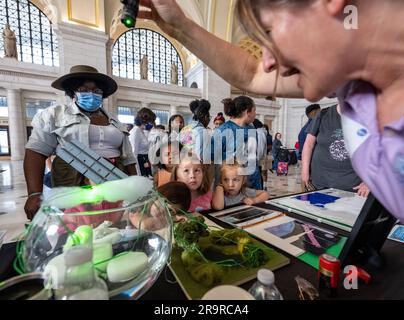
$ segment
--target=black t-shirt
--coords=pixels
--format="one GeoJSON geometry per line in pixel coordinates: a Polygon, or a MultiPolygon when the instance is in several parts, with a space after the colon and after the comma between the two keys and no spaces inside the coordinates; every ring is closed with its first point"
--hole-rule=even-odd
{"type": "Polygon", "coordinates": [[[314,118],[310,126],[307,128],[307,133],[317,137],[317,142],[314,148],[311,164],[311,178],[312,182],[316,188],[335,188],[348,191],[353,191],[352,188],[357,186],[362,182],[354,171],[347,151],[345,145],[340,115],[337,111],[337,105],[323,110],[314,118]]]}

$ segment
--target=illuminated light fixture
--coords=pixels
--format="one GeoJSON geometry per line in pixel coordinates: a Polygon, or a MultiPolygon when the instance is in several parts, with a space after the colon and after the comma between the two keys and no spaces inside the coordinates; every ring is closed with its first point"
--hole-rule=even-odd
{"type": "Polygon", "coordinates": [[[136,23],[136,19],[139,11],[139,1],[137,0],[121,0],[121,3],[123,3],[123,8],[121,18],[121,22],[128,28],[134,28],[136,23]]]}

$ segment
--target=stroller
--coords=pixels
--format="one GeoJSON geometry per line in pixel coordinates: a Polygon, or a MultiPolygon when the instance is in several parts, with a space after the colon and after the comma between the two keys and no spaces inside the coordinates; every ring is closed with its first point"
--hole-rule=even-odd
{"type": "Polygon", "coordinates": [[[289,165],[296,165],[298,162],[298,157],[295,150],[293,149],[294,150],[289,150],[289,165]]]}
{"type": "Polygon", "coordinates": [[[289,153],[288,149],[281,148],[279,151],[277,158],[278,162],[277,169],[277,175],[285,175],[285,177],[288,173],[289,154],[289,153]]]}

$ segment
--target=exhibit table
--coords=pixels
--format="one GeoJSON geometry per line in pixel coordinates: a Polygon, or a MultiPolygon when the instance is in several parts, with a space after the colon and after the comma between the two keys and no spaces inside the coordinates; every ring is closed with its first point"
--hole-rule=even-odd
{"type": "MultiPolygon", "coordinates": [[[[372,275],[372,282],[367,285],[359,281],[358,290],[347,290],[343,288],[342,283],[339,289],[337,299],[345,299],[349,300],[364,299],[404,299],[404,245],[387,239],[381,251],[381,255],[385,263],[382,269],[368,270],[372,275]]],[[[276,284],[285,299],[299,299],[297,284],[294,278],[299,275],[317,287],[317,270],[302,261],[283,252],[274,248],[290,258],[290,264],[275,271],[276,284]]],[[[141,299],[150,300],[185,300],[186,297],[181,288],[175,281],[175,278],[167,266],[162,272],[153,287],[141,297],[141,299]]],[[[13,269],[12,263],[15,257],[16,249],[15,243],[12,243],[3,245],[0,251],[0,282],[18,274],[13,269]]],[[[248,290],[254,281],[251,281],[240,286],[248,290]]],[[[316,223],[309,219],[299,216],[299,219],[312,223],[316,223]]],[[[269,205],[263,204],[259,207],[275,209],[269,205]]],[[[222,222],[208,217],[220,225],[225,226],[222,222]]],[[[333,227],[329,229],[336,231],[333,227]]]]}

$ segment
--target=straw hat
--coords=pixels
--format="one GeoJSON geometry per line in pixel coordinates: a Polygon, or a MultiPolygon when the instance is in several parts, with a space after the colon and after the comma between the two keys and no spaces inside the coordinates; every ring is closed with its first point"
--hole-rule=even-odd
{"type": "Polygon", "coordinates": [[[69,73],[60,77],[51,84],[52,87],[64,91],[69,90],[73,90],[72,85],[77,83],[77,80],[90,81],[94,81],[103,91],[103,98],[107,97],[114,93],[117,89],[117,83],[112,78],[107,75],[101,73],[95,68],[90,66],[84,65],[77,65],[70,68],[70,73],[69,73]]]}

